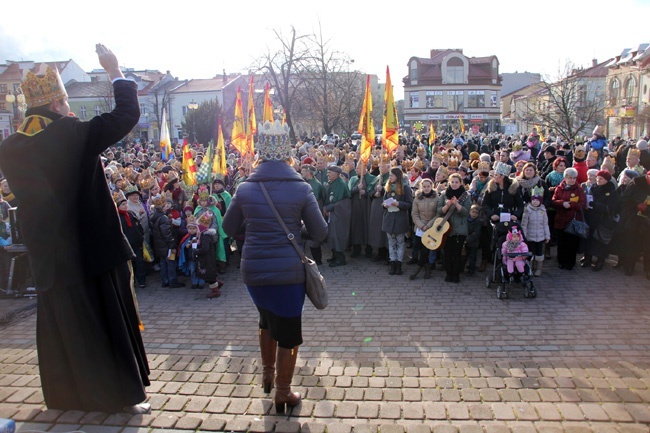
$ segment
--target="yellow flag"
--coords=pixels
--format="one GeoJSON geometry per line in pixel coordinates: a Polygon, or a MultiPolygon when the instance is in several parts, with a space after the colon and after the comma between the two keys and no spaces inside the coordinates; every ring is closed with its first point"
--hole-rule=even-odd
{"type": "Polygon", "coordinates": [[[460,114],[459,112],[459,121],[460,125],[461,133],[464,133],[465,131],[465,127],[461,112],[460,114]]]}
{"type": "Polygon", "coordinates": [[[196,185],[196,172],[197,170],[193,160],[192,153],[191,153],[187,139],[184,139],[182,153],[183,157],[182,162],[182,168],[183,172],[182,179],[186,185],[196,185]]]}
{"type": "Polygon", "coordinates": [[[265,89],[265,93],[263,113],[263,121],[264,123],[268,121],[272,124],[274,122],[273,107],[270,97],[270,86],[267,81],[265,89]]]}
{"type": "Polygon", "coordinates": [[[375,143],[375,132],[372,117],[372,98],[370,84],[370,77],[368,74],[366,85],[365,95],[362,108],[359,125],[358,129],[362,136],[360,150],[360,159],[364,164],[368,162],[371,153],[372,147],[375,143]]]}
{"type": "Polygon", "coordinates": [[[246,155],[247,150],[246,133],[245,135],[244,125],[243,108],[240,88],[238,88],[236,96],[234,118],[231,136],[231,145],[239,152],[242,157],[246,155]]]}
{"type": "Polygon", "coordinates": [[[541,127],[540,129],[539,125],[535,124],[534,127],[537,131],[540,138],[540,142],[544,142],[545,140],[545,139],[542,132],[541,127]]]}
{"type": "Polygon", "coordinates": [[[429,130],[429,143],[430,147],[434,142],[437,137],[435,131],[433,121],[430,121],[429,130]]]}
{"type": "Polygon", "coordinates": [[[214,159],[213,160],[213,165],[212,172],[218,175],[225,176],[227,173],[226,161],[225,144],[223,135],[221,119],[219,117],[218,122],[218,132],[217,145],[214,159]]]}
{"type": "Polygon", "coordinates": [[[286,124],[286,111],[283,107],[282,114],[282,119],[281,123],[282,125],[286,124]]]}
{"type": "Polygon", "coordinates": [[[399,140],[398,131],[399,127],[396,107],[395,105],[392,86],[390,77],[389,69],[387,65],[386,72],[385,98],[382,137],[384,148],[388,151],[389,155],[399,147],[399,140]]]}
{"type": "Polygon", "coordinates": [[[247,112],[246,135],[247,143],[247,153],[254,156],[254,137],[257,132],[257,125],[255,113],[254,98],[254,78],[251,76],[249,87],[248,101],[247,112]]]}

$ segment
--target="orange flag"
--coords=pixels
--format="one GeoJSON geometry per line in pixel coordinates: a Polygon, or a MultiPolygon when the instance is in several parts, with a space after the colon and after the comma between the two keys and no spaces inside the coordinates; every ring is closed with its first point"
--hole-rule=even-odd
{"type": "Polygon", "coordinates": [[[360,148],[360,158],[364,163],[367,163],[370,157],[372,147],[375,143],[375,133],[372,115],[372,99],[370,83],[370,77],[368,74],[366,85],[365,95],[362,108],[359,125],[358,129],[362,136],[362,140],[360,148]]]}
{"type": "Polygon", "coordinates": [[[274,123],[273,106],[270,97],[270,86],[267,81],[265,89],[265,93],[263,113],[263,123],[267,122],[274,123]]]}
{"type": "Polygon", "coordinates": [[[243,108],[241,94],[241,89],[238,87],[236,96],[234,118],[231,136],[231,145],[239,152],[242,157],[247,153],[247,148],[246,135],[244,126],[243,108]]]}
{"type": "Polygon", "coordinates": [[[389,69],[387,65],[386,72],[385,98],[384,110],[382,138],[384,148],[388,151],[389,155],[399,147],[399,139],[398,132],[399,128],[397,112],[394,100],[392,85],[391,83],[389,69]]]}
{"type": "Polygon", "coordinates": [[[465,131],[465,127],[461,112],[460,114],[459,112],[459,121],[460,125],[461,133],[464,133],[465,131]]]}
{"type": "Polygon", "coordinates": [[[430,121],[429,130],[429,143],[430,147],[434,142],[437,137],[436,133],[435,132],[433,121],[430,121]]]}
{"type": "Polygon", "coordinates": [[[282,125],[286,124],[286,111],[283,107],[282,115],[282,119],[281,123],[282,125]]]}
{"type": "Polygon", "coordinates": [[[183,139],[182,156],[182,168],[183,172],[182,179],[186,185],[196,185],[196,174],[197,170],[193,160],[192,154],[190,150],[189,145],[186,138],[183,139]]]}
{"type": "Polygon", "coordinates": [[[254,98],[254,78],[252,75],[249,86],[248,102],[247,111],[246,136],[247,146],[247,153],[254,156],[254,137],[257,132],[257,125],[255,113],[254,98]]]}

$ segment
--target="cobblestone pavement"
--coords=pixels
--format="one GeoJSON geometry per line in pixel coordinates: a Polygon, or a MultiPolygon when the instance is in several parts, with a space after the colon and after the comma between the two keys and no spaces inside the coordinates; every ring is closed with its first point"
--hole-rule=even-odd
{"type": "MultiPolygon", "coordinates": [[[[548,260],[542,277],[534,279],[539,293],[536,299],[525,299],[522,288],[514,286],[507,300],[497,300],[495,287],[485,288],[485,274],[462,278],[461,284],[443,283],[444,272],[435,271],[431,280],[408,280],[414,266],[407,266],[405,276],[388,276],[387,266],[364,259],[349,259],[347,267],[321,267],[329,286],[331,305],[321,312],[306,304],[303,322],[304,344],[301,348],[292,387],[306,396],[290,418],[276,415],[271,398],[263,394],[260,384],[261,362],[258,355],[256,313],[234,265],[227,271],[222,298],[206,300],[207,290],[162,289],[154,276],[147,288],[138,291],[145,328],[144,337],[152,371],[148,394],[154,412],[143,416],[46,410],[40,389],[35,342],[35,314],[19,316],[0,330],[0,417],[16,419],[20,431],[84,431],[90,433],[132,433],[177,430],[275,432],[485,433],[530,432],[650,432],[650,282],[639,274],[628,278],[608,266],[600,273],[578,268],[570,272],[558,269],[548,260]]],[[[0,314],[20,303],[35,301],[0,300],[0,314]]]]}

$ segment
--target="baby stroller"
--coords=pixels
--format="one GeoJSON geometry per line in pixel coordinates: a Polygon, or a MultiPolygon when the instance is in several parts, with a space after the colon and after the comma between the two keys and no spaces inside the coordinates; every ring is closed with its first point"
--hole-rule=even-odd
{"type": "Polygon", "coordinates": [[[519,273],[516,269],[512,274],[508,273],[507,267],[503,260],[504,256],[501,250],[501,246],[505,240],[509,230],[516,226],[521,234],[520,226],[516,223],[508,222],[499,222],[497,223],[492,223],[492,238],[491,247],[494,252],[493,265],[492,271],[486,277],[486,287],[491,288],[492,284],[496,284],[496,293],[498,299],[504,299],[508,298],[509,286],[516,285],[521,285],[524,289],[524,297],[529,298],[535,298],[537,294],[532,277],[532,269],[530,264],[530,260],[533,254],[529,252],[506,253],[505,258],[515,258],[519,257],[525,259],[524,269],[524,273],[519,273]]]}

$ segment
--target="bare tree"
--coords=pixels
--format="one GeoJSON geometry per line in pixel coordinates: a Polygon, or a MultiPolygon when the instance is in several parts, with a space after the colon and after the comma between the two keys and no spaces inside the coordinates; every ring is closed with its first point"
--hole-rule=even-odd
{"type": "Polygon", "coordinates": [[[197,109],[188,111],[181,123],[182,127],[184,131],[192,131],[192,139],[202,144],[206,144],[213,139],[216,145],[217,139],[217,120],[222,114],[222,108],[217,100],[211,99],[200,104],[197,109]]]}
{"type": "Polygon", "coordinates": [[[286,38],[280,31],[274,30],[275,37],[280,44],[280,50],[272,52],[269,48],[266,53],[259,61],[258,69],[262,71],[271,84],[276,89],[275,96],[286,113],[286,122],[290,129],[290,137],[293,142],[296,137],[294,121],[294,104],[296,92],[303,82],[303,77],[300,73],[309,53],[306,43],[308,35],[298,35],[294,27],[291,27],[290,35],[286,38]]]}
{"type": "Polygon", "coordinates": [[[540,82],[540,89],[526,98],[526,116],[525,121],[529,126],[540,125],[547,129],[546,133],[551,133],[571,139],[582,133],[589,131],[597,124],[602,124],[605,100],[603,83],[599,79],[590,77],[583,69],[575,69],[570,61],[559,69],[558,78],[552,82],[540,82]]]}

